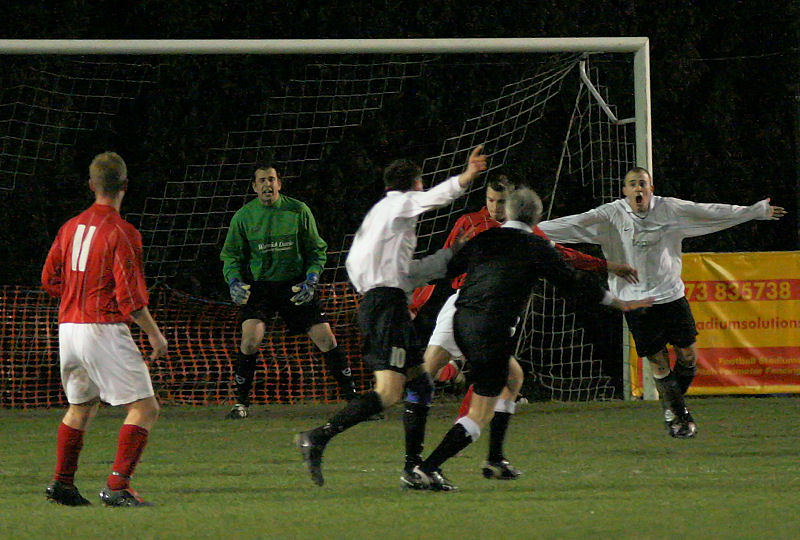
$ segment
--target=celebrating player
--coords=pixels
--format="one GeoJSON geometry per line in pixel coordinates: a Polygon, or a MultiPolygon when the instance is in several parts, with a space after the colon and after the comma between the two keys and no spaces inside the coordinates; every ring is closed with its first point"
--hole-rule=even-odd
{"type": "Polygon", "coordinates": [[[140,506],[146,504],[130,486],[130,479],[141,456],[159,412],[148,369],[132,337],[126,322],[131,319],[147,334],[152,350],[150,357],[153,361],[166,353],[168,344],[148,310],[148,298],[143,271],[141,236],[134,227],[122,219],[119,213],[128,185],[126,164],[117,153],[106,152],[96,156],[90,164],[89,187],[94,193],[96,203],[61,227],[47,257],[42,274],[42,286],[50,294],[59,298],[59,348],[62,383],[69,405],[57,432],[57,459],[54,479],[46,490],[46,498],[59,504],[77,506],[91,504],[79,492],[73,481],[85,432],[98,409],[99,400],[127,408],[127,415],[119,432],[117,454],[105,487],[100,492],[101,501],[108,506],[140,506]]]}
{"type": "Polygon", "coordinates": [[[630,283],[609,274],[609,287],[614,294],[628,300],[652,296],[656,305],[646,311],[625,313],[626,320],[635,340],[637,353],[649,361],[661,400],[667,432],[674,438],[690,438],[696,436],[697,426],[685,403],[684,396],[696,373],[697,354],[695,346],[697,331],[681,278],[682,239],[713,233],[754,219],[777,220],[786,213],[783,208],[769,205],[769,198],[747,207],[723,204],[706,204],[655,195],[651,174],[645,168],[635,167],[624,176],[623,198],[586,212],[541,223],[541,229],[556,242],[575,242],[599,244],[607,258],[625,261],[640,270],[640,283],[630,283]],[[676,363],[671,370],[667,344],[672,345],[676,353],[676,363]]]}
{"type": "Polygon", "coordinates": [[[650,305],[651,300],[623,302],[597,284],[567,266],[563,259],[547,240],[533,234],[533,228],[539,220],[542,207],[539,197],[530,188],[520,188],[509,193],[506,212],[508,219],[500,228],[492,228],[476,236],[457,253],[449,266],[449,274],[468,273],[455,302],[453,327],[456,345],[471,364],[474,390],[468,414],[456,421],[437,448],[403,480],[412,488],[451,491],[457,488],[443,476],[441,465],[478,438],[482,429],[493,417],[498,398],[508,379],[509,361],[514,345],[514,328],[536,280],[543,276],[560,289],[585,301],[595,301],[625,311],[650,305]]]}
{"type": "Polygon", "coordinates": [[[346,262],[349,278],[362,296],[358,316],[366,353],[365,357],[375,374],[376,388],[359,396],[320,427],[298,434],[296,441],[315,484],[322,485],[324,481],[321,465],[324,448],[334,436],[392,405],[401,398],[405,384],[420,396],[433,395],[433,380],[422,369],[422,348],[413,327],[408,308],[408,300],[415,287],[445,275],[447,261],[452,257],[453,248],[443,249],[423,259],[412,259],[417,242],[416,229],[418,216],[426,211],[443,206],[463,195],[465,190],[486,167],[486,158],[480,146],[473,150],[463,173],[424,191],[420,167],[407,160],[396,160],[384,170],[385,196],[368,212],[356,234],[346,262]]]}
{"type": "MultiPolygon", "coordinates": [[[[509,359],[509,376],[495,407],[495,413],[490,423],[489,455],[481,470],[485,478],[514,479],[521,474],[505,457],[503,451],[505,436],[510,419],[516,409],[516,398],[522,386],[524,373],[513,354],[509,359]]],[[[473,235],[498,226],[507,219],[505,210],[508,194],[515,188],[505,175],[488,182],[486,192],[486,205],[480,211],[460,216],[443,246],[449,247],[463,234],[473,235]]],[[[453,332],[453,318],[457,294],[452,294],[439,312],[424,355],[424,364],[427,372],[434,375],[452,359],[463,355],[455,343],[453,332]]],[[[422,460],[421,455],[425,433],[425,426],[430,403],[419,402],[418,397],[408,392],[404,416],[406,427],[406,461],[401,479],[405,485],[415,487],[412,471],[422,460]]],[[[566,262],[579,269],[594,271],[608,270],[628,280],[636,281],[636,271],[629,266],[606,261],[554,243],[566,262]]],[[[410,308],[414,312],[419,313],[427,307],[434,285],[429,285],[415,290],[410,308]]],[[[460,408],[459,417],[466,416],[469,410],[473,391],[471,384],[460,408]]],[[[462,274],[452,280],[452,289],[446,283],[437,287],[457,291],[467,276],[462,274]]],[[[533,233],[548,240],[538,227],[534,226],[533,233]]]]}
{"type": "Polygon", "coordinates": [[[249,412],[250,398],[259,349],[265,333],[265,323],[278,311],[291,333],[306,333],[323,354],[327,368],[337,382],[344,397],[351,400],[356,394],[349,364],[340,348],[315,294],[326,259],[327,245],[318,234],[316,223],[310,209],[301,201],[281,194],[282,182],[274,166],[266,164],[256,167],[252,188],[258,197],[245,205],[233,215],[220,257],[223,262],[223,275],[228,284],[233,302],[240,306],[241,339],[235,367],[237,401],[226,417],[232,419],[246,418],[249,412]]]}

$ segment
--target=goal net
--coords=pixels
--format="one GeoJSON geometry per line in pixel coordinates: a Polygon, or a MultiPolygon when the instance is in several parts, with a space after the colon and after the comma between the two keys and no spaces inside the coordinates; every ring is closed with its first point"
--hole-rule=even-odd
{"type": "MultiPolygon", "coordinates": [[[[348,282],[342,265],[353,234],[366,210],[381,196],[380,168],[399,156],[420,161],[428,187],[462,171],[470,150],[482,143],[490,157],[488,173],[461,199],[420,219],[418,255],[439,249],[458,216],[482,207],[486,179],[500,172],[531,184],[559,215],[570,213],[573,201],[605,202],[619,195],[619,179],[630,164],[645,164],[649,117],[634,76],[634,53],[646,51],[646,40],[551,40],[549,53],[543,43],[523,50],[519,41],[466,40],[461,53],[437,40],[388,45],[380,40],[363,42],[364,55],[351,44],[298,50],[289,55],[261,54],[193,55],[110,48],[101,55],[31,55],[0,40],[2,50],[17,52],[0,88],[0,192],[8,205],[21,206],[40,177],[56,177],[73,191],[83,190],[85,168],[94,153],[113,148],[127,159],[133,184],[122,209],[142,233],[153,312],[171,343],[169,356],[149,365],[161,399],[182,403],[219,403],[233,398],[232,368],[239,337],[236,313],[221,277],[219,251],[233,213],[253,196],[250,185],[256,163],[275,162],[283,180],[283,193],[308,202],[330,247],[320,293],[323,305],[362,389],[371,385],[370,372],[362,362],[355,316],[359,300],[348,282]],[[614,117],[615,107],[623,108],[624,118],[643,117],[637,124],[614,117]]],[[[613,397],[615,386],[603,366],[619,362],[594,345],[574,307],[544,282],[531,295],[516,354],[549,399],[600,399],[613,397]]],[[[58,374],[56,304],[37,289],[38,271],[31,270],[27,286],[3,286],[0,308],[7,323],[0,334],[1,406],[48,406],[62,403],[58,374]]],[[[339,399],[338,392],[315,348],[305,336],[289,335],[278,318],[269,322],[254,385],[254,403],[339,399]]],[[[81,210],[89,199],[75,196],[64,218],[81,210]]],[[[226,51],[186,49],[185,53],[226,51]]]]}

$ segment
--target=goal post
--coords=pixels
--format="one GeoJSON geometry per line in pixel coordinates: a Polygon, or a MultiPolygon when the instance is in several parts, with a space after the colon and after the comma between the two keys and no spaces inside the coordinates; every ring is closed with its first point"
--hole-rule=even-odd
{"type": "Polygon", "coordinates": [[[224,54],[390,54],[401,53],[424,54],[479,53],[540,53],[577,52],[600,53],[604,52],[621,53],[638,53],[648,49],[648,37],[587,37],[579,38],[557,37],[553,38],[437,38],[373,39],[187,39],[108,40],[100,39],[0,39],[0,53],[5,54],[44,54],[61,55],[134,54],[138,55],[197,54],[209,55],[224,54]]]}
{"type": "MultiPolygon", "coordinates": [[[[435,151],[423,155],[423,177],[428,186],[462,170],[469,148],[488,140],[492,161],[489,173],[514,165],[516,159],[535,161],[542,158],[527,148],[554,129],[550,119],[539,129],[541,118],[570,116],[571,134],[567,136],[564,174],[602,187],[595,200],[598,204],[615,191],[622,164],[652,168],[648,38],[642,37],[602,38],[495,38],[272,40],[0,40],[0,54],[8,56],[88,58],[77,74],[40,68],[15,88],[13,109],[2,101],[4,88],[0,88],[0,135],[4,142],[0,160],[0,192],[11,198],[17,182],[26,180],[95,128],[85,117],[108,118],[118,113],[119,103],[136,103],[141,93],[157,93],[160,66],[147,65],[152,58],[173,57],[309,57],[305,72],[288,80],[282,93],[263,98],[261,108],[228,111],[237,117],[200,160],[179,163],[185,175],[152,187],[138,207],[124,208],[143,235],[148,276],[164,284],[176,275],[207,270],[234,211],[247,199],[252,165],[267,155],[275,157],[286,179],[325,178],[317,169],[352,130],[362,128],[375,116],[395,114],[411,84],[422,84],[439,59],[474,57],[476,62],[495,63],[546,53],[552,60],[526,66],[485,95],[464,95],[475,104],[460,118],[448,121],[435,151]],[[597,117],[597,96],[577,90],[583,111],[569,112],[555,96],[570,95],[578,84],[577,65],[608,55],[624,55],[625,86],[632,99],[623,116],[635,119],[625,126],[613,117],[597,117]],[[30,104],[19,105],[16,94],[36,93],[30,104]],[[122,68],[113,63],[121,56],[127,60],[122,68]],[[351,59],[367,57],[363,65],[351,59]],[[634,141],[624,139],[630,130],[634,141]]],[[[231,354],[237,335],[235,308],[226,302],[182,291],[159,289],[153,296],[168,315],[192,327],[187,331],[170,328],[182,340],[173,357],[150,368],[161,393],[175,402],[204,403],[225,401],[231,396],[231,354]]],[[[532,296],[530,320],[522,333],[537,344],[520,346],[531,354],[525,365],[552,390],[551,399],[594,399],[608,397],[593,353],[568,306],[547,288],[532,296]],[[537,358],[556,348],[569,351],[564,367],[538,374],[537,358]]],[[[41,325],[55,314],[52,303],[30,287],[2,288],[3,306],[18,331],[0,335],[0,349],[16,351],[5,361],[23,382],[10,391],[10,402],[0,387],[0,405],[54,404],[61,392],[48,387],[35,388],[33,400],[20,397],[31,365],[44,355],[51,364],[55,361],[53,325],[41,325]]],[[[326,381],[325,369],[305,337],[284,337],[284,327],[276,320],[269,325],[262,370],[273,377],[260,395],[266,402],[291,402],[304,399],[336,399],[335,387],[326,381]]],[[[338,338],[352,362],[360,363],[359,340],[353,316],[359,299],[347,285],[342,263],[351,237],[329,244],[329,260],[321,293],[338,338]]],[[[419,255],[439,247],[456,217],[481,200],[484,184],[473,186],[466,198],[420,219],[419,255]]],[[[355,370],[365,385],[370,383],[368,371],[361,366],[355,370]]],[[[627,348],[623,347],[623,377],[628,375],[627,348]]]]}
{"type": "Polygon", "coordinates": [[[558,37],[554,38],[463,38],[399,39],[300,39],[294,40],[242,39],[130,40],[32,39],[0,39],[0,55],[104,55],[231,54],[392,54],[517,53],[542,53],[575,52],[592,53],[613,52],[634,54],[633,70],[636,117],[637,165],[652,171],[652,164],[649,41],[647,37],[593,37],[575,38],[558,37]]]}

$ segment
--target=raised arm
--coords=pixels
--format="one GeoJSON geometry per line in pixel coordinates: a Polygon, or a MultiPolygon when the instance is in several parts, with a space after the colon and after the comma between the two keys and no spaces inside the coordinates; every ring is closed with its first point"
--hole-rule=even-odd
{"type": "Polygon", "coordinates": [[[452,177],[432,187],[426,191],[408,191],[403,194],[405,198],[403,207],[398,210],[398,216],[408,218],[417,216],[427,211],[435,209],[445,205],[462,196],[465,190],[480,173],[486,169],[486,157],[482,152],[482,146],[478,146],[471,154],[466,169],[461,175],[452,177]]]}
{"type": "Polygon", "coordinates": [[[467,188],[481,172],[483,172],[487,167],[486,161],[487,157],[483,152],[483,146],[479,144],[471,153],[468,159],[467,166],[465,170],[458,178],[459,183],[462,188],[467,188]]]}

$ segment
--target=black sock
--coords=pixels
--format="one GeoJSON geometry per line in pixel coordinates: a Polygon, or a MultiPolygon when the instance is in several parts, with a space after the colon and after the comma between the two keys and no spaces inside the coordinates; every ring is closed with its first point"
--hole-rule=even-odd
{"type": "Polygon", "coordinates": [[[663,405],[668,406],[679,418],[683,415],[686,409],[685,403],[683,397],[683,393],[674,372],[670,372],[666,377],[659,379],[654,379],[656,387],[660,395],[663,405]]]}
{"type": "Polygon", "coordinates": [[[498,462],[504,460],[503,450],[503,446],[509,422],[512,414],[507,412],[495,412],[490,424],[489,449],[488,461],[493,462],[498,462]]]}
{"type": "Polygon", "coordinates": [[[405,432],[405,447],[406,451],[405,460],[405,468],[409,470],[422,461],[421,454],[423,450],[427,418],[430,406],[425,404],[406,402],[403,417],[403,421],[405,432]]]}
{"type": "Polygon", "coordinates": [[[696,364],[691,366],[678,363],[676,363],[673,371],[675,375],[682,393],[685,395],[693,380],[696,374],[697,368],[696,364]]]}
{"type": "Polygon", "coordinates": [[[335,435],[359,423],[364,421],[383,410],[383,405],[380,396],[374,391],[370,391],[359,395],[349,402],[329,419],[328,423],[312,431],[312,437],[315,443],[324,444],[335,435]]]}
{"type": "Polygon", "coordinates": [[[428,458],[424,460],[421,466],[424,471],[429,472],[440,468],[443,463],[448,459],[452,457],[472,443],[472,438],[462,424],[456,422],[445,435],[438,447],[432,452],[428,458]]]}
{"type": "Polygon", "coordinates": [[[323,353],[327,369],[338,384],[343,398],[350,400],[354,398],[357,394],[350,367],[347,359],[338,346],[328,351],[323,353]]]}
{"type": "Polygon", "coordinates": [[[251,354],[247,355],[239,351],[237,358],[234,372],[235,378],[237,402],[246,406],[250,405],[250,394],[254,378],[258,353],[251,354]]]}

